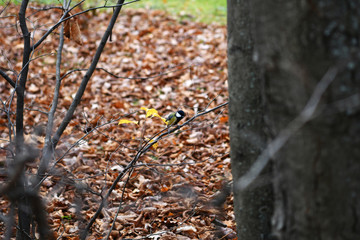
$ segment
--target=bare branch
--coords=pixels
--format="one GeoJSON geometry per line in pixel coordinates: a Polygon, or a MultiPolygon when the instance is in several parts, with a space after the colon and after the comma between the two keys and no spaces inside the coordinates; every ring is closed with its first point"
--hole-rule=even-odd
{"type": "Polygon", "coordinates": [[[11,86],[15,88],[16,84],[7,74],[0,69],[0,74],[11,86]]]}
{"type": "MultiPolygon", "coordinates": [[[[144,77],[125,77],[117,75],[104,68],[97,68],[94,70],[101,70],[116,78],[123,79],[145,80],[150,79],[156,78],[162,76],[167,75],[171,73],[182,71],[193,67],[193,65],[189,65],[180,69],[171,70],[158,73],[153,74],[155,75],[144,77]]],[[[61,78],[62,79],[63,79],[69,75],[74,72],[83,71],[88,71],[88,69],[73,69],[64,74],[61,78]]],[[[179,66],[178,64],[177,66],[171,67],[170,68],[170,69],[179,66]]]]}
{"type": "Polygon", "coordinates": [[[0,11],[0,15],[4,12],[9,5],[11,1],[12,0],[9,0],[5,5],[3,9],[0,11]]]}
{"type": "Polygon", "coordinates": [[[119,206],[115,215],[113,219],[112,225],[111,226],[105,239],[109,239],[109,237],[115,225],[116,220],[119,213],[122,208],[122,205],[124,197],[125,190],[127,185],[134,170],[134,168],[133,167],[128,175],[127,180],[125,182],[121,196],[119,206]]]}
{"type": "Polygon", "coordinates": [[[30,34],[27,27],[26,22],[26,15],[25,17],[26,9],[28,4],[28,0],[23,0],[21,6],[19,13],[19,20],[21,29],[23,36],[24,41],[23,60],[22,64],[23,68],[21,72],[20,78],[20,82],[16,88],[17,97],[16,112],[16,147],[19,148],[23,145],[24,138],[23,135],[23,127],[24,99],[24,95],[27,78],[29,68],[29,64],[31,50],[30,45],[30,34]]]}
{"type": "MultiPolygon", "coordinates": [[[[96,68],[96,70],[102,70],[112,76],[116,78],[125,79],[135,79],[144,80],[156,78],[162,76],[167,75],[174,72],[183,71],[185,70],[193,67],[193,65],[189,65],[189,66],[184,67],[180,69],[171,70],[158,73],[154,75],[145,77],[123,77],[115,74],[103,68],[96,68]]],[[[176,66],[172,67],[170,68],[173,68],[178,67],[176,66]]]]}
{"type": "Polygon", "coordinates": [[[39,182],[41,177],[44,174],[48,166],[49,162],[51,158],[53,145],[51,139],[53,128],[54,121],[54,117],[57,107],[61,82],[60,73],[61,71],[60,66],[61,68],[62,51],[64,43],[64,25],[63,25],[60,30],[59,44],[57,53],[56,68],[56,83],[51,108],[48,114],[48,121],[46,131],[44,148],[43,149],[43,153],[40,162],[37,174],[37,178],[39,182]]]}

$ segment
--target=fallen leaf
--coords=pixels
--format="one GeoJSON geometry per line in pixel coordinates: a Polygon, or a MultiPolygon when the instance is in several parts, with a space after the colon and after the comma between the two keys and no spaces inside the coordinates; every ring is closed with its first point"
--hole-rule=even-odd
{"type": "Polygon", "coordinates": [[[139,123],[140,122],[136,121],[125,119],[120,119],[118,125],[123,124],[133,123],[138,125],[139,123]]]}

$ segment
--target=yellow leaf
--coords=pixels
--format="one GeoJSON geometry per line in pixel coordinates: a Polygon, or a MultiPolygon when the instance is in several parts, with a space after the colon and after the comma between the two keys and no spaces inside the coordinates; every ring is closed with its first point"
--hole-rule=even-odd
{"type": "Polygon", "coordinates": [[[141,109],[146,111],[146,117],[148,118],[157,117],[161,119],[164,123],[166,123],[166,119],[162,117],[158,114],[157,110],[153,108],[149,109],[145,107],[141,107],[141,109]]]}
{"type": "Polygon", "coordinates": [[[118,124],[118,125],[123,124],[134,123],[138,125],[138,121],[134,121],[126,119],[120,119],[119,123],[118,124]]]}
{"type": "Polygon", "coordinates": [[[167,123],[166,118],[160,117],[163,122],[167,125],[167,123]]]}
{"type": "Polygon", "coordinates": [[[156,150],[158,147],[158,142],[157,142],[153,144],[152,147],[156,150]]]}
{"type": "MultiPolygon", "coordinates": [[[[152,145],[152,146],[155,151],[158,147],[158,142],[157,142],[152,145]]],[[[153,139],[149,140],[148,138],[145,138],[147,142],[148,140],[150,144],[151,143],[155,141],[153,139]]]]}
{"type": "Polygon", "coordinates": [[[155,117],[153,116],[158,117],[159,115],[157,111],[158,110],[152,109],[148,109],[146,113],[146,117],[148,118],[151,117],[155,117]]]}

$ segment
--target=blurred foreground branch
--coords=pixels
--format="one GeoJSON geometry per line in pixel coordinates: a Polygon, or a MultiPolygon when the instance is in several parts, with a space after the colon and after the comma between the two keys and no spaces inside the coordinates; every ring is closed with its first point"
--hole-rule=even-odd
{"type": "MultiPolygon", "coordinates": [[[[318,107],[322,97],[330,85],[336,78],[337,74],[347,65],[344,63],[339,66],[335,66],[329,69],[328,70],[316,86],[310,98],[305,106],[298,116],[283,129],[266,147],[258,157],[246,174],[234,183],[234,191],[242,191],[249,187],[257,178],[268,163],[279,151],[296,132],[300,129],[308,122],[318,115],[319,113],[324,111],[325,109],[318,107]]],[[[354,95],[348,99],[343,100],[347,103],[356,101],[357,106],[359,104],[358,95],[354,95]]],[[[339,102],[334,105],[345,105],[339,102]]],[[[340,111],[342,109],[337,109],[340,111]]]]}

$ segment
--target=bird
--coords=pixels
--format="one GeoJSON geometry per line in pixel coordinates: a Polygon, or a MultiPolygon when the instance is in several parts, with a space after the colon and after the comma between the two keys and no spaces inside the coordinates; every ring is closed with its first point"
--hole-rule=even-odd
{"type": "Polygon", "coordinates": [[[180,110],[176,111],[178,112],[174,112],[168,115],[165,122],[168,127],[176,125],[177,123],[183,119],[186,115],[184,111],[180,110]]]}

